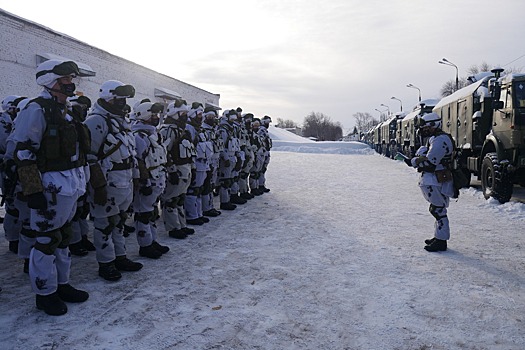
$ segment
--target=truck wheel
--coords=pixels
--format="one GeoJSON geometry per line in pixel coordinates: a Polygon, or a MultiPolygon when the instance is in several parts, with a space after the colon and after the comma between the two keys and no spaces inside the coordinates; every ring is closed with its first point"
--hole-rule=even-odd
{"type": "Polygon", "coordinates": [[[509,201],[512,195],[513,184],[510,180],[508,175],[501,166],[496,153],[488,153],[483,160],[481,172],[481,182],[483,194],[486,199],[493,197],[501,203],[505,203],[509,201]]]}

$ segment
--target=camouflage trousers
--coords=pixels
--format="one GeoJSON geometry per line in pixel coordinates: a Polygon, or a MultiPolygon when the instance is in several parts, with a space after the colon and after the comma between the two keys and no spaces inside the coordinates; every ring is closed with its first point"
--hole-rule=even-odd
{"type": "Polygon", "coordinates": [[[448,240],[450,237],[450,233],[449,222],[447,214],[447,209],[449,205],[449,197],[441,193],[441,187],[437,186],[426,185],[424,186],[420,186],[420,188],[424,197],[430,204],[429,208],[429,212],[433,215],[435,219],[434,230],[434,235],[437,239],[444,240],[448,240]]]}

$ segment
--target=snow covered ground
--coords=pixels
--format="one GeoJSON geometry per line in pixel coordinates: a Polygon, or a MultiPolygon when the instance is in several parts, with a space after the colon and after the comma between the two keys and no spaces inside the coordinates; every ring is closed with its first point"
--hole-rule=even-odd
{"type": "Polygon", "coordinates": [[[452,235],[447,252],[430,253],[423,250],[424,240],[432,236],[433,219],[417,186],[417,173],[403,163],[376,155],[360,143],[320,143],[292,141],[284,137],[276,141],[268,173],[270,191],[196,229],[196,234],[183,241],[170,239],[162,230],[159,240],[172,250],[157,261],[140,258],[134,236],[128,238],[129,256],[146,264],[141,271],[124,275],[121,281],[110,283],[98,278],[94,254],[73,259],[71,284],[90,291],[90,299],[81,305],[68,304],[69,312],[65,316],[51,317],[36,309],[27,277],[22,271],[22,262],[8,252],[5,240],[0,241],[0,329],[0,349],[325,349],[402,350],[449,349],[494,350],[525,349],[525,205],[513,201],[500,206],[496,201],[483,199],[481,192],[474,189],[463,190],[458,201],[452,202],[449,211],[452,235]],[[287,151],[277,151],[288,142],[287,151]]]}

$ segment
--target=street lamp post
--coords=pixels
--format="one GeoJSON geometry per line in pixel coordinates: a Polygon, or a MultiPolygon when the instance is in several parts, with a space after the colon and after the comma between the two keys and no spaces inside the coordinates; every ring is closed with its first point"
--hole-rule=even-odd
{"type": "Polygon", "coordinates": [[[456,65],[445,58],[441,59],[443,60],[438,61],[438,63],[447,65],[449,66],[453,66],[456,70],[456,75],[455,79],[456,87],[456,92],[459,88],[459,79],[458,74],[459,76],[458,68],[456,65]]]}
{"type": "Polygon", "coordinates": [[[399,101],[400,103],[400,109],[401,113],[403,111],[402,102],[401,100],[395,97],[391,97],[391,99],[394,99],[399,101]]]}
{"type": "Polygon", "coordinates": [[[417,87],[412,84],[411,85],[410,83],[406,85],[407,87],[417,89],[419,93],[419,102],[421,102],[421,92],[420,88],[417,87]]]}
{"type": "Polygon", "coordinates": [[[386,104],[381,104],[381,106],[386,107],[388,112],[388,117],[390,117],[390,111],[389,106],[385,105],[386,104]]]}
{"type": "Polygon", "coordinates": [[[382,111],[376,108],[374,109],[380,113],[380,120],[382,123],[383,116],[385,111],[382,111]]]}

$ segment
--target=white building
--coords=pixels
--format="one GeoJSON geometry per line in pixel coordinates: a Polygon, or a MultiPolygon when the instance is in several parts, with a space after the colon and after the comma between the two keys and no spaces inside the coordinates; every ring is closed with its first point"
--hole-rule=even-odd
{"type": "Polygon", "coordinates": [[[59,57],[75,61],[79,66],[83,77],[77,87],[77,92],[90,98],[94,103],[97,98],[100,85],[107,80],[115,79],[134,86],[136,90],[136,97],[128,102],[131,106],[136,102],[148,97],[154,102],[168,102],[180,96],[190,103],[195,102],[207,103],[219,106],[220,95],[212,93],[157,72],[87,44],[76,39],[20,17],[0,9],[0,35],[2,44],[0,48],[0,71],[1,75],[0,92],[0,100],[9,95],[16,95],[32,97],[38,95],[42,89],[35,82],[35,69],[38,64],[48,59],[59,57]]]}

